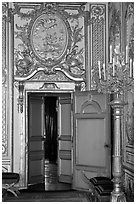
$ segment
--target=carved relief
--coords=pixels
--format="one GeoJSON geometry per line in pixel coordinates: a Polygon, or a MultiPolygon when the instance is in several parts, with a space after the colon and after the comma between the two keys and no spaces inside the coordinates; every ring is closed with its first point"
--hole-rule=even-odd
{"type": "Polygon", "coordinates": [[[121,20],[120,9],[118,9],[116,8],[114,3],[109,3],[109,16],[110,18],[108,19],[111,19],[109,26],[109,43],[113,45],[114,47],[116,43],[117,44],[120,43],[121,25],[121,20]]]}
{"type": "MultiPolygon", "coordinates": [[[[134,144],[134,100],[133,91],[135,90],[132,90],[132,93],[127,93],[128,106],[126,110],[125,131],[126,135],[127,143],[126,145],[130,145],[133,146],[134,144]]],[[[126,43],[129,47],[129,59],[130,59],[134,60],[134,7],[133,3],[129,3],[131,4],[128,4],[126,15],[126,43]]]]}
{"type": "Polygon", "coordinates": [[[59,14],[55,13],[56,14],[49,12],[51,13],[44,13],[37,17],[34,21],[30,29],[30,44],[34,54],[41,62],[47,66],[53,66],[53,65],[58,63],[58,61],[62,58],[66,51],[68,45],[68,41],[69,37],[68,34],[68,30],[65,21],[62,20],[62,17],[59,17],[59,14]]]}
{"type": "Polygon", "coordinates": [[[98,20],[99,18],[99,20],[103,19],[105,11],[105,9],[103,5],[93,5],[91,9],[92,15],[92,19],[91,20],[93,21],[97,19],[98,20]]]}
{"type": "Polygon", "coordinates": [[[32,57],[31,58],[30,53],[27,49],[23,44],[19,44],[18,47],[18,49],[15,49],[15,64],[17,69],[16,71],[16,75],[22,76],[27,75],[28,75],[31,70],[32,70],[32,66],[34,63],[32,57]]]}
{"type": "Polygon", "coordinates": [[[50,74],[45,74],[45,72],[42,71],[38,72],[29,80],[32,81],[72,81],[66,77],[63,73],[59,72],[57,72],[53,74],[54,73],[50,74]]]}
{"type": "Polygon", "coordinates": [[[72,76],[77,77],[83,78],[85,74],[85,62],[84,55],[85,57],[84,42],[84,28],[83,30],[85,16],[84,9],[78,9],[76,14],[73,14],[67,11],[56,3],[45,3],[41,4],[41,6],[30,9],[30,12],[22,13],[20,8],[16,2],[15,5],[15,9],[14,9],[24,23],[23,25],[16,24],[15,35],[17,42],[19,42],[15,48],[15,68],[16,66],[15,76],[24,77],[30,75],[34,70],[38,70],[40,68],[44,68],[48,73],[52,69],[56,74],[58,67],[62,70],[72,76]]]}
{"type": "MultiPolygon", "coordinates": [[[[124,187],[125,185],[125,190],[128,201],[132,202],[133,200],[134,202],[134,89],[131,90],[133,91],[125,93],[125,98],[128,103],[124,111],[124,167],[126,167],[125,170],[125,182],[124,187]]],[[[132,3],[127,3],[126,6],[126,11],[125,15],[126,27],[125,26],[126,32],[126,44],[129,48],[129,52],[128,54],[130,59],[134,60],[134,4],[132,3]]]]}

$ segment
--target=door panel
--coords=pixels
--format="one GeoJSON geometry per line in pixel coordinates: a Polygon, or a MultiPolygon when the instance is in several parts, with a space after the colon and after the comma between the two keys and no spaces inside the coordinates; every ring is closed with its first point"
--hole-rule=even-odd
{"type": "Polygon", "coordinates": [[[72,148],[72,144],[71,125],[71,98],[68,94],[68,96],[61,96],[59,99],[59,103],[58,122],[58,135],[59,133],[58,140],[58,164],[59,180],[60,182],[71,183],[72,181],[72,163],[71,156],[72,148]]]}
{"type": "Polygon", "coordinates": [[[111,158],[110,139],[110,110],[108,104],[108,100],[109,100],[107,95],[99,94],[93,91],[94,92],[89,92],[75,93],[74,100],[74,142],[73,146],[74,156],[73,160],[74,162],[73,166],[74,170],[73,175],[73,189],[88,189],[88,184],[85,182],[83,174],[84,174],[89,178],[96,176],[106,176],[110,177],[111,169],[111,158]]]}
{"type": "Polygon", "coordinates": [[[29,99],[29,123],[28,128],[29,126],[28,150],[28,184],[32,184],[44,182],[44,146],[43,133],[44,127],[43,129],[44,121],[44,101],[42,97],[35,97],[30,96],[29,99]]]}
{"type": "Polygon", "coordinates": [[[77,163],[81,165],[86,165],[92,166],[105,167],[105,160],[106,162],[104,145],[105,137],[105,132],[104,127],[105,119],[103,118],[97,118],[97,116],[96,116],[93,118],[90,117],[92,116],[87,116],[84,118],[85,117],[78,118],[77,116],[76,123],[77,129],[76,136],[76,140],[78,144],[78,146],[76,146],[77,156],[77,163]],[[84,143],[85,141],[85,146],[83,145],[84,143]],[[87,156],[89,153],[89,157],[87,156]]]}

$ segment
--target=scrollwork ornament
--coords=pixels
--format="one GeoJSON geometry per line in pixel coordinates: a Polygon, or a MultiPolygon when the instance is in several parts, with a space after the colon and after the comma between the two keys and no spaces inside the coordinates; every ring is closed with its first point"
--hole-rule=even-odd
{"type": "Polygon", "coordinates": [[[86,83],[85,82],[81,82],[81,91],[86,91],[86,83]]]}
{"type": "Polygon", "coordinates": [[[105,8],[104,6],[98,5],[94,5],[93,7],[92,5],[91,12],[92,20],[96,20],[97,19],[101,20],[101,18],[104,18],[105,8]]]}
{"type": "Polygon", "coordinates": [[[19,90],[19,81],[14,81],[14,85],[17,90],[19,90]]]}

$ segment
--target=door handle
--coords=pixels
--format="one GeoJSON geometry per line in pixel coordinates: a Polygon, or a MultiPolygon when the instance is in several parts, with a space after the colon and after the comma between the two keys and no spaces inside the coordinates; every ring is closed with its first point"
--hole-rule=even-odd
{"type": "Polygon", "coordinates": [[[46,135],[45,135],[41,137],[41,140],[45,141],[46,139],[46,135]]]}
{"type": "Polygon", "coordinates": [[[104,146],[106,148],[111,148],[111,146],[109,144],[105,143],[104,146]]]}

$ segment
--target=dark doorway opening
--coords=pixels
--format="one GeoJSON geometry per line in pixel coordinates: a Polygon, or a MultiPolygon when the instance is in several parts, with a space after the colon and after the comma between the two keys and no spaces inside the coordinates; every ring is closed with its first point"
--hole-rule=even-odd
{"type": "Polygon", "coordinates": [[[49,161],[51,163],[56,163],[57,161],[57,151],[58,153],[57,146],[57,134],[58,136],[57,129],[57,113],[56,109],[57,97],[48,97],[48,96],[44,98],[45,110],[44,116],[45,118],[45,160],[49,161]]]}

